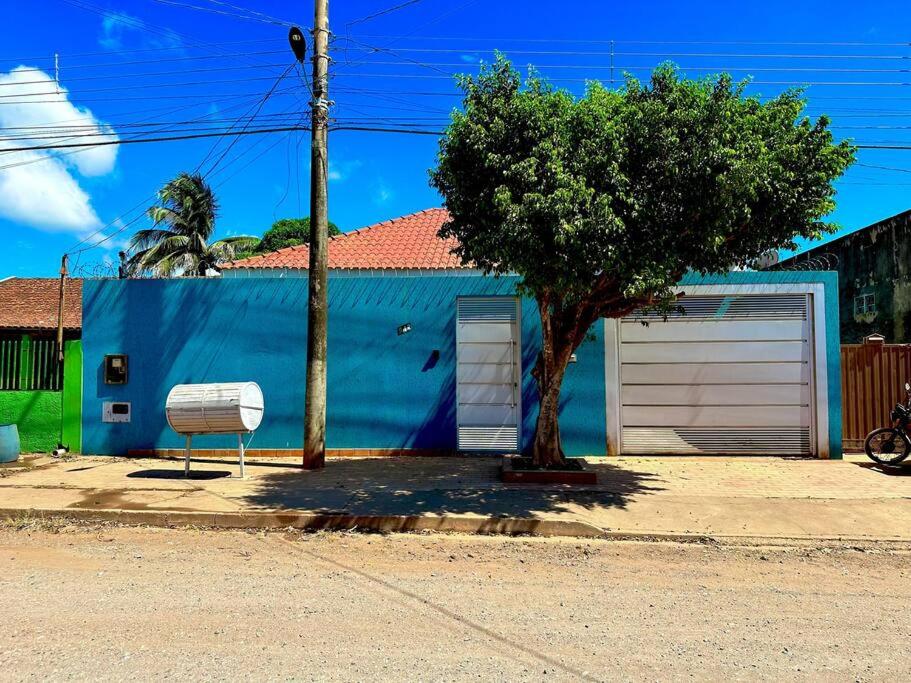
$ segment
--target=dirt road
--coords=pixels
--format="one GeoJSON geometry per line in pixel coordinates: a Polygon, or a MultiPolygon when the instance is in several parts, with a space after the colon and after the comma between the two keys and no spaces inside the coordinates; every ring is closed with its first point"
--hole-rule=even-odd
{"type": "Polygon", "coordinates": [[[295,535],[152,529],[63,527],[58,529],[0,529],[0,680],[166,679],[275,680],[503,680],[720,679],[907,680],[911,669],[907,651],[911,622],[911,554],[900,548],[723,547],[707,545],[441,536],[295,535]]]}

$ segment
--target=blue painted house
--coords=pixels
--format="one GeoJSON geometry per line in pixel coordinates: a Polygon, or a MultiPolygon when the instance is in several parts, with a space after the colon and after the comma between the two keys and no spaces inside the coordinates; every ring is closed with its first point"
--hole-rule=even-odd
{"type": "MultiPolygon", "coordinates": [[[[578,350],[565,378],[561,408],[561,432],[567,454],[592,456],[627,453],[797,454],[831,457],[841,456],[837,284],[833,273],[741,273],[682,281],[684,315],[644,322],[636,318],[600,321],[578,350]]],[[[454,453],[460,451],[515,451],[529,448],[537,413],[537,392],[530,372],[541,342],[535,303],[515,296],[516,277],[489,277],[461,265],[450,252],[454,244],[436,237],[446,211],[434,208],[337,237],[330,242],[327,446],[330,454],[454,453]]],[[[302,245],[230,264],[219,278],[155,280],[87,280],[83,292],[83,452],[97,455],[180,451],[184,441],[167,426],[164,407],[168,390],[178,383],[256,381],[264,391],[265,416],[249,447],[250,455],[299,455],[302,442],[306,340],[308,249],[302,245]],[[104,369],[106,355],[125,355],[129,367],[125,383],[108,384],[104,369]]],[[[231,437],[209,436],[195,439],[196,448],[214,453],[235,447],[231,437]]]]}

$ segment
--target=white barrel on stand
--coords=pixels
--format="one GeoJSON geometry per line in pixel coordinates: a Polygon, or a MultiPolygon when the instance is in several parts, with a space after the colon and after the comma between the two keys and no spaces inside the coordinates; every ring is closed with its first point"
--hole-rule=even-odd
{"type": "Polygon", "coordinates": [[[260,425],[263,416],[264,404],[262,391],[256,382],[236,382],[232,383],[191,384],[176,385],[169,392],[166,403],[166,414],[169,425],[179,434],[207,434],[253,432],[260,425]]]}
{"type": "Polygon", "coordinates": [[[174,386],[169,393],[166,402],[166,417],[171,428],[178,433],[186,436],[185,461],[185,475],[189,476],[189,469],[192,435],[237,433],[240,467],[240,476],[244,477],[244,455],[243,434],[253,432],[261,423],[264,410],[263,393],[256,382],[235,382],[233,383],[185,384],[174,386]]]}

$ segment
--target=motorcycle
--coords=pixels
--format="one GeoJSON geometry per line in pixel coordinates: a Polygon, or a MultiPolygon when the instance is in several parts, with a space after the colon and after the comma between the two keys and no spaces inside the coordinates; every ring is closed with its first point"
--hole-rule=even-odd
{"type": "Polygon", "coordinates": [[[898,403],[891,412],[892,427],[885,427],[876,429],[869,433],[864,444],[864,449],[868,457],[875,462],[882,465],[897,465],[906,459],[911,453],[911,440],[908,433],[911,420],[911,384],[905,382],[906,400],[905,404],[898,403]]]}

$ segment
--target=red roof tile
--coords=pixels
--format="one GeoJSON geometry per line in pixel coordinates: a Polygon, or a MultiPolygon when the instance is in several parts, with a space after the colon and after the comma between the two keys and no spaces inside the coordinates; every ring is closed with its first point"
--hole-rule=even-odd
{"type": "MultiPolygon", "coordinates": [[[[450,269],[463,268],[459,258],[450,252],[457,244],[456,239],[439,239],[437,232],[450,215],[444,208],[434,208],[379,223],[331,238],[328,248],[329,269],[450,269]]],[[[309,249],[307,245],[299,245],[223,265],[224,269],[239,268],[257,269],[272,268],[293,268],[306,269],[309,265],[309,249]]]]}
{"type": "MultiPolygon", "coordinates": [[[[56,329],[58,323],[59,285],[59,278],[24,278],[13,277],[0,281],[0,329],[56,329]]],[[[68,279],[66,283],[66,292],[64,312],[64,328],[69,329],[81,329],[82,308],[82,279],[68,279]]]]}

